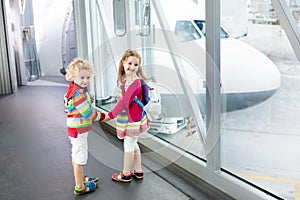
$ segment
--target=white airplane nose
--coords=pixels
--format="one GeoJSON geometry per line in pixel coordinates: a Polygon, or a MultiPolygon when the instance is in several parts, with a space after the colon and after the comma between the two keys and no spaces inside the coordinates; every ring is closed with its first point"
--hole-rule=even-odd
{"type": "Polygon", "coordinates": [[[266,56],[262,53],[256,49],[245,43],[238,40],[232,39],[223,39],[221,43],[221,78],[225,88],[226,93],[244,93],[259,92],[277,90],[280,86],[281,80],[280,73],[275,64],[266,56]]]}

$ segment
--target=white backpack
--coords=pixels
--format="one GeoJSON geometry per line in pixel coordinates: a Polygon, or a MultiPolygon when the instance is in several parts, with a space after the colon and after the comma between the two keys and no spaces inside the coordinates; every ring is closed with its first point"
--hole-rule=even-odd
{"type": "Polygon", "coordinates": [[[157,120],[161,118],[160,116],[161,114],[161,97],[158,88],[156,84],[152,82],[147,83],[142,80],[141,81],[143,93],[143,98],[145,102],[147,102],[145,106],[136,96],[133,100],[137,103],[143,108],[144,112],[144,113],[147,117],[149,121],[157,120]]]}

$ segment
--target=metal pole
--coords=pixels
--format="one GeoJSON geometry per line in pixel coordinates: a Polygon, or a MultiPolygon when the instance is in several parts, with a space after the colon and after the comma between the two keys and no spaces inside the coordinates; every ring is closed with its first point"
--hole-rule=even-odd
{"type": "Polygon", "coordinates": [[[220,128],[221,106],[220,83],[220,0],[206,0],[206,62],[206,81],[207,85],[206,90],[206,119],[207,141],[206,154],[207,152],[207,167],[211,170],[216,171],[220,171],[220,128]]]}
{"type": "Polygon", "coordinates": [[[77,53],[78,57],[85,58],[87,58],[88,54],[87,34],[86,25],[86,20],[85,5],[85,1],[78,0],[74,0],[74,9],[75,23],[76,31],[77,49],[77,53]]]}
{"type": "Polygon", "coordinates": [[[153,5],[157,14],[158,19],[162,29],[168,48],[171,52],[171,56],[178,76],[183,90],[187,97],[188,102],[193,111],[193,116],[196,124],[200,133],[201,141],[204,148],[206,146],[205,139],[206,132],[205,127],[204,121],[203,121],[199,106],[195,98],[195,96],[188,85],[184,80],[188,80],[188,78],[185,71],[182,63],[180,59],[174,53],[174,52],[178,53],[175,40],[173,34],[170,34],[170,28],[168,27],[167,20],[161,7],[160,1],[158,0],[152,0],[153,5]]]}
{"type": "Polygon", "coordinates": [[[286,0],[271,0],[273,6],[280,20],[280,25],[282,26],[286,33],[291,45],[298,60],[300,63],[300,43],[299,38],[300,35],[298,26],[289,9],[285,1],[286,0]]]}

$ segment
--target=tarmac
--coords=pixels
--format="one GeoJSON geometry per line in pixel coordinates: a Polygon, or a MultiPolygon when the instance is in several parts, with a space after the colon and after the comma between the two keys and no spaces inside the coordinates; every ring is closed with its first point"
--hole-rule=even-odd
{"type": "Polygon", "coordinates": [[[299,104],[300,100],[300,65],[293,52],[292,48],[284,31],[280,26],[249,24],[248,35],[241,39],[259,50],[269,57],[277,66],[281,74],[281,85],[278,91],[269,99],[255,106],[245,109],[226,113],[225,119],[223,123],[222,138],[222,167],[223,167],[262,187],[288,200],[300,200],[300,151],[299,147],[300,141],[300,108],[299,104]]]}

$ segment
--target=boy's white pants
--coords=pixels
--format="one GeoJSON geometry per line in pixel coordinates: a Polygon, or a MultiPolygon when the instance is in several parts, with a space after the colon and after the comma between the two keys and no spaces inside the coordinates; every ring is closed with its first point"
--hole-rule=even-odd
{"type": "Polygon", "coordinates": [[[84,133],[78,134],[77,138],[69,137],[72,145],[72,149],[71,150],[72,154],[71,155],[75,163],[80,165],[84,165],[87,163],[88,155],[88,141],[87,143],[88,132],[84,133]]]}

